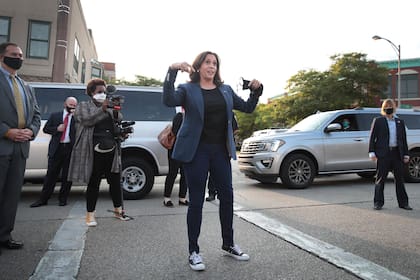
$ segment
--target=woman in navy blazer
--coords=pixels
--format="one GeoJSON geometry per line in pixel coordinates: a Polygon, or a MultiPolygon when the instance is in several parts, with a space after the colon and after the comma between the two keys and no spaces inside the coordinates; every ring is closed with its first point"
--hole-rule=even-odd
{"type": "Polygon", "coordinates": [[[394,116],[395,108],[395,104],[392,99],[387,99],[383,101],[381,111],[382,117],[378,117],[373,120],[369,142],[369,156],[372,160],[376,160],[377,164],[374,199],[374,210],[381,210],[384,204],[384,185],[389,171],[393,170],[397,199],[399,207],[406,210],[412,210],[408,202],[408,198],[404,184],[403,177],[404,168],[403,165],[408,163],[410,158],[408,149],[405,124],[403,120],[394,116]]]}
{"type": "Polygon", "coordinates": [[[205,266],[201,259],[198,243],[202,219],[202,210],[205,194],[207,178],[209,172],[215,181],[219,200],[219,213],[223,239],[222,248],[227,254],[238,260],[248,260],[249,256],[241,251],[240,247],[235,244],[233,238],[233,194],[232,183],[231,158],[236,159],[236,152],[232,127],[233,109],[248,113],[253,112],[263,89],[262,84],[257,80],[252,80],[249,84],[251,94],[246,102],[234,92],[230,86],[224,84],[220,76],[220,61],[218,55],[212,52],[206,51],[198,55],[192,65],[185,62],[172,64],[169,68],[164,82],[163,95],[163,103],[169,107],[181,106],[185,109],[184,121],[177,135],[177,140],[173,149],[172,157],[184,163],[184,170],[189,192],[189,204],[187,216],[187,221],[190,255],[189,259],[190,267],[194,270],[204,270],[205,266]],[[176,90],[174,85],[178,70],[189,73],[190,81],[179,85],[176,90]]]}

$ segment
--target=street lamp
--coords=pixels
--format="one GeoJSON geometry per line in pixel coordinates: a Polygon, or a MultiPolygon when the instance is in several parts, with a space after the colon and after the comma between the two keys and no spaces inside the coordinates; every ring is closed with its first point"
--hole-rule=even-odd
{"type": "Polygon", "coordinates": [[[397,99],[398,103],[397,107],[400,108],[401,106],[401,71],[400,67],[401,57],[401,49],[400,45],[396,45],[391,41],[388,39],[376,35],[371,38],[374,40],[378,40],[382,39],[385,40],[390,43],[394,50],[397,54],[398,58],[398,66],[397,73],[398,77],[397,92],[397,99]]]}

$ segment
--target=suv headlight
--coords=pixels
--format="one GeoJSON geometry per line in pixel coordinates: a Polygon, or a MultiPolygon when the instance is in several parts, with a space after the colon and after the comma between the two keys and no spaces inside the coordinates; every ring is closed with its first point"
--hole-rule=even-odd
{"type": "Polygon", "coordinates": [[[265,145],[264,150],[267,151],[276,152],[281,146],[285,144],[285,141],[279,139],[277,140],[273,140],[265,143],[265,145]]]}

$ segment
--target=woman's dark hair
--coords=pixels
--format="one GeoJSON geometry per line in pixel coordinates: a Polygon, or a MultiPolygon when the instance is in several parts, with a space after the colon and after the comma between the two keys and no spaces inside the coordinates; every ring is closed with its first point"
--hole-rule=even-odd
{"type": "Polygon", "coordinates": [[[190,77],[191,82],[196,83],[200,82],[200,75],[198,71],[201,66],[205,60],[207,55],[214,55],[216,59],[217,63],[217,68],[216,73],[214,77],[214,82],[216,86],[220,86],[223,82],[220,75],[220,61],[219,56],[215,53],[210,51],[206,51],[201,53],[195,58],[195,59],[192,65],[193,69],[194,68],[195,72],[193,72],[189,75],[190,77]]]}
{"type": "Polygon", "coordinates": [[[94,78],[96,79],[92,79],[87,85],[86,92],[89,96],[92,96],[92,93],[95,92],[97,86],[105,86],[106,88],[106,84],[104,80],[98,78],[94,78]]]}

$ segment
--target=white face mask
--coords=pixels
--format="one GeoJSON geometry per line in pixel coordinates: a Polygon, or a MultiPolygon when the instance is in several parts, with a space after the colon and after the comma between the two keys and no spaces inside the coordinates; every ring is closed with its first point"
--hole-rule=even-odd
{"type": "Polygon", "coordinates": [[[100,93],[93,95],[93,100],[94,98],[97,102],[102,103],[104,102],[106,98],[106,94],[104,93],[100,93]]]}

